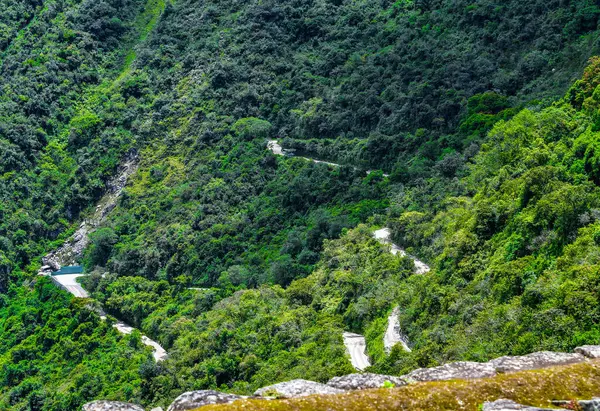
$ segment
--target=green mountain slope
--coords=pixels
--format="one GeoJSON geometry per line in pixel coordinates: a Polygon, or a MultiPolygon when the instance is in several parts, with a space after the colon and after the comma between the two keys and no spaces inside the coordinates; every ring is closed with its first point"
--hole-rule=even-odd
{"type": "Polygon", "coordinates": [[[477,359],[544,348],[566,348],[596,339],[595,241],[598,173],[595,152],[598,117],[596,59],[563,99],[553,104],[580,75],[590,56],[598,53],[598,5],[593,1],[333,1],[252,2],[232,1],[48,1],[41,3],[9,2],[0,11],[0,288],[4,296],[0,319],[2,337],[0,402],[15,409],[70,409],[89,399],[109,397],[162,405],[184,390],[218,387],[243,393],[277,380],[303,376],[320,380],[352,370],[343,355],[342,330],[366,333],[374,370],[394,372],[453,359],[477,359]],[[160,366],[148,362],[148,353],[133,339],[118,336],[98,323],[80,304],[55,291],[57,301],[47,302],[50,284],[31,284],[41,256],[60,245],[94,206],[122,159],[136,153],[140,165],[114,210],[94,234],[81,262],[91,274],[84,284],[109,312],[140,328],[167,348],[172,357],[160,366]],[[390,224],[397,242],[433,265],[431,275],[411,276],[411,260],[394,257],[370,237],[372,228],[390,224]],[[401,323],[415,349],[410,356],[396,350],[386,356],[380,343],[387,313],[398,304],[401,309],[401,323]],[[341,167],[274,155],[265,148],[272,137],[303,154],[341,163],[341,167]],[[13,339],[15,324],[28,323],[29,305],[36,306],[34,325],[13,339]],[[50,312],[66,312],[55,320],[61,336],[46,338],[50,312]],[[97,372],[101,389],[85,389],[87,372],[97,372]],[[61,344],[81,354],[72,357],[50,354],[61,344]],[[113,377],[109,364],[121,354],[128,359],[113,377]],[[98,331],[83,342],[77,328],[98,331]],[[44,340],[44,351],[29,348],[44,340]]]}
{"type": "MultiPolygon", "coordinates": [[[[307,278],[293,281],[283,294],[280,290],[243,291],[212,305],[248,274],[247,266],[233,266],[221,276],[213,289],[182,291],[185,283],[169,286],[166,281],[155,282],[134,277],[99,277],[90,286],[111,310],[132,319],[173,349],[169,373],[178,376],[176,384],[165,384],[165,374],[156,375],[149,384],[165,398],[185,390],[213,387],[246,393],[266,383],[305,376],[320,380],[348,370],[331,367],[338,358],[328,351],[307,349],[320,331],[333,333],[330,343],[318,342],[324,347],[336,346],[342,352],[341,330],[364,332],[367,338],[374,371],[399,374],[420,366],[429,366],[452,360],[485,360],[506,354],[522,354],[543,349],[564,350],[597,341],[596,313],[597,272],[595,268],[596,197],[594,154],[597,114],[598,59],[594,59],[564,99],[544,109],[522,111],[509,121],[498,123],[469,165],[462,183],[467,188],[463,197],[447,197],[437,212],[405,210],[402,202],[393,202],[389,219],[399,244],[432,262],[434,270],[426,275],[411,275],[411,260],[393,256],[372,238],[372,229],[367,226],[343,232],[341,239],[327,242],[314,271],[307,278]],[[402,329],[407,333],[413,350],[407,354],[397,347],[389,356],[384,354],[382,340],[388,313],[394,305],[400,307],[402,329]],[[299,374],[294,366],[302,366],[299,374]]],[[[283,158],[281,162],[297,163],[301,160],[283,158]]]]}
{"type": "Polygon", "coordinates": [[[403,318],[407,330],[426,329],[418,338],[424,352],[442,354],[441,358],[459,358],[479,359],[506,353],[525,353],[533,350],[570,348],[582,342],[592,342],[598,339],[598,272],[596,256],[598,252],[597,217],[598,198],[596,152],[598,133],[598,91],[600,62],[596,57],[563,99],[549,107],[539,111],[523,110],[510,121],[498,123],[490,133],[480,153],[469,168],[469,175],[465,181],[471,196],[449,199],[444,210],[434,215],[407,213],[400,216],[395,225],[398,241],[417,247],[434,261],[438,269],[427,287],[417,286],[403,318]],[[430,315],[422,316],[423,309],[430,315]]]}

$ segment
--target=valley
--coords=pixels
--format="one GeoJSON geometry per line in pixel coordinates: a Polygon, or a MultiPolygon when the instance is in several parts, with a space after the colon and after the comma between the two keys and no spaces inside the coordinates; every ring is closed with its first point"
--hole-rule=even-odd
{"type": "Polygon", "coordinates": [[[0,0],[0,409],[20,411],[105,411],[112,406],[138,410],[241,409],[394,409],[476,409],[493,407],[585,405],[595,394],[598,373],[595,356],[600,337],[600,6],[596,1],[338,0],[176,0],[0,0]]]}

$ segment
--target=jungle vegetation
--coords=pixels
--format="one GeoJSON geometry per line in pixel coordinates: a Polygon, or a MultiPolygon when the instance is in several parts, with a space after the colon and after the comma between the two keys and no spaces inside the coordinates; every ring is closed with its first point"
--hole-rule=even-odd
{"type": "Polygon", "coordinates": [[[297,377],[321,381],[353,371],[343,352],[342,330],[365,333],[375,372],[397,373],[459,359],[477,360],[544,349],[567,350],[579,344],[598,342],[600,234],[599,182],[600,94],[599,6],[596,1],[334,0],[252,1],[73,0],[3,1],[0,11],[0,355],[0,406],[13,409],[70,410],[93,398],[118,399],[163,406],[184,390],[214,388],[247,394],[262,385],[297,377]],[[140,163],[114,210],[94,234],[81,262],[89,273],[84,285],[111,314],[140,328],[166,348],[171,358],[156,365],[136,335],[120,336],[88,307],[35,276],[43,255],[60,245],[94,207],[123,158],[135,155],[140,163]],[[393,256],[370,236],[373,228],[391,226],[395,242],[432,265],[429,275],[414,275],[410,259],[393,256]],[[387,314],[399,305],[402,325],[414,351],[384,353],[381,341],[387,314]],[[297,153],[340,163],[341,168],[274,154],[266,149],[267,140],[275,138],[297,153]]]}

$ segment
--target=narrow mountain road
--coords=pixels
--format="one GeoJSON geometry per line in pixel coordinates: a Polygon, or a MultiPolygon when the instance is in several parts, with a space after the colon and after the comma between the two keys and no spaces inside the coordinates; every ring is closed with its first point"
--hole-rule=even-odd
{"type": "MultiPolygon", "coordinates": [[[[315,163],[326,164],[335,167],[341,167],[341,164],[326,161],[322,160],[319,160],[312,158],[300,156],[296,156],[291,153],[287,151],[279,144],[277,140],[269,140],[267,144],[267,148],[276,155],[284,156],[297,157],[315,163]]],[[[373,171],[368,169],[366,172],[367,175],[373,171]]],[[[384,173],[383,176],[385,177],[389,177],[389,174],[384,173]]]]}
{"type": "MultiPolygon", "coordinates": [[[[382,228],[374,232],[374,237],[382,243],[391,245],[391,253],[395,255],[399,254],[406,257],[407,253],[402,248],[391,242],[391,232],[389,228],[382,228]]],[[[277,140],[268,140],[267,147],[273,154],[283,156],[293,156],[282,147],[277,140]]],[[[430,267],[423,262],[412,256],[409,257],[413,259],[415,266],[415,272],[418,274],[424,274],[430,271],[430,267]]],[[[336,167],[340,167],[340,164],[323,161],[305,157],[298,157],[316,163],[322,163],[336,167]]],[[[373,170],[368,170],[366,174],[370,174],[373,170]]],[[[389,176],[388,174],[384,174],[385,178],[389,176]]]]}
{"type": "MultiPolygon", "coordinates": [[[[76,274],[67,274],[51,275],[50,277],[53,282],[73,295],[78,298],[89,298],[89,294],[76,280],[77,278],[87,275],[82,273],[76,274]]],[[[168,354],[164,348],[160,344],[146,336],[142,335],[141,340],[143,344],[152,348],[155,361],[162,361],[167,358],[168,354]]],[[[135,329],[135,328],[121,321],[116,322],[113,327],[123,334],[131,334],[135,329]]],[[[103,311],[99,313],[102,320],[106,320],[106,313],[103,311]]]]}
{"type": "Polygon", "coordinates": [[[72,294],[76,297],[81,298],[89,298],[87,291],[75,280],[85,274],[63,274],[61,275],[51,276],[52,281],[65,290],[72,294]]]}
{"type": "MultiPolygon", "coordinates": [[[[38,275],[49,276],[55,284],[78,298],[90,298],[89,293],[75,280],[87,274],[80,273],[52,275],[64,266],[75,265],[75,261],[79,259],[89,242],[89,234],[99,226],[116,205],[129,177],[137,170],[137,160],[136,156],[130,156],[120,167],[119,174],[107,184],[107,191],[98,203],[92,215],[82,222],[78,230],[57,249],[45,256],[42,260],[45,265],[39,270],[38,275]]],[[[155,361],[163,361],[168,354],[159,343],[143,335],[141,339],[143,344],[152,348],[155,361]]],[[[120,333],[127,334],[133,332],[134,328],[121,321],[113,325],[120,333]]],[[[106,319],[106,314],[102,311],[100,315],[102,319],[106,319]]]]}
{"type": "MultiPolygon", "coordinates": [[[[374,238],[384,244],[390,244],[391,248],[390,252],[395,255],[399,254],[402,256],[407,256],[407,252],[395,244],[391,242],[391,232],[389,228],[382,228],[373,232],[374,238]]],[[[426,264],[413,256],[409,256],[413,261],[415,266],[415,270],[416,274],[424,274],[430,271],[430,267],[426,264]]]]}
{"type": "MultiPolygon", "coordinates": [[[[388,325],[383,338],[385,352],[389,354],[393,346],[397,344],[401,344],[404,350],[408,352],[412,351],[408,346],[408,338],[404,335],[401,332],[398,315],[399,315],[399,307],[395,307],[392,312],[388,317],[388,325]]],[[[385,227],[373,232],[374,238],[384,244],[390,244],[390,252],[395,255],[399,254],[404,257],[408,255],[404,250],[391,241],[391,230],[385,227]]],[[[423,262],[412,256],[409,256],[413,261],[415,268],[415,273],[422,275],[430,271],[430,267],[423,262]]]]}
{"type": "Polygon", "coordinates": [[[407,339],[401,332],[399,320],[399,307],[395,307],[392,311],[388,317],[388,323],[386,331],[383,338],[384,348],[388,356],[392,349],[395,345],[400,344],[406,353],[411,351],[407,344],[407,339]]]}
{"type": "Polygon", "coordinates": [[[352,365],[358,370],[362,371],[371,365],[370,361],[366,353],[366,344],[365,337],[361,335],[353,333],[347,332],[343,332],[343,340],[350,357],[352,365]]]}
{"type": "MultiPolygon", "coordinates": [[[[153,348],[154,350],[153,356],[155,361],[159,362],[165,360],[168,355],[166,351],[161,345],[144,335],[141,336],[142,343],[153,348]]],[[[112,326],[123,334],[130,334],[136,329],[123,322],[119,321],[112,326]]]]}
{"type": "Polygon", "coordinates": [[[278,140],[269,140],[266,147],[276,155],[285,155],[283,148],[277,141],[278,140]]]}
{"type": "MultiPolygon", "coordinates": [[[[370,361],[366,353],[366,342],[364,336],[354,333],[344,332],[343,337],[344,343],[349,354],[352,364],[357,370],[362,371],[370,365],[370,361]]],[[[397,344],[401,344],[405,351],[410,352],[407,338],[401,332],[398,316],[400,308],[396,307],[388,317],[388,325],[383,338],[384,346],[387,353],[391,352],[392,347],[397,344]]],[[[389,244],[391,253],[395,255],[399,254],[404,257],[408,255],[403,249],[391,241],[391,232],[389,228],[385,227],[373,232],[374,238],[384,244],[389,244]]],[[[277,140],[268,140],[267,147],[273,154],[283,156],[293,156],[280,145],[277,140]]],[[[424,274],[430,271],[430,267],[420,260],[412,256],[408,256],[413,260],[416,274],[424,274]]],[[[299,157],[315,163],[321,163],[340,168],[340,164],[333,163],[314,159],[306,157],[299,157]]],[[[367,174],[373,172],[368,169],[367,174]]],[[[384,174],[385,178],[390,175],[384,174]]]]}
{"type": "MultiPolygon", "coordinates": [[[[329,162],[321,160],[314,159],[307,157],[298,157],[303,159],[309,161],[311,161],[318,164],[326,164],[335,167],[341,167],[341,165],[336,163],[329,162]]],[[[367,173],[369,173],[368,171],[367,173]]]]}

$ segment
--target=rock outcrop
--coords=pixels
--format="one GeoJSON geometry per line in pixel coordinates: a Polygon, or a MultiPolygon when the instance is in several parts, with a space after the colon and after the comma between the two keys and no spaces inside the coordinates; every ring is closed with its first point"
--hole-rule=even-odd
{"type": "MultiPolygon", "coordinates": [[[[504,399],[500,399],[492,402],[484,402],[482,409],[484,411],[511,411],[515,410],[528,411],[557,411],[557,409],[553,409],[533,407],[519,404],[511,400],[504,399]]],[[[564,410],[563,408],[559,410],[564,410]]]]}
{"type": "Polygon", "coordinates": [[[202,406],[213,404],[219,404],[230,403],[234,401],[246,397],[224,393],[212,390],[202,390],[200,391],[196,391],[186,392],[177,397],[169,407],[167,411],[185,411],[195,409],[202,406]]]}
{"type": "MultiPolygon", "coordinates": [[[[581,346],[575,349],[576,353],[538,352],[522,356],[505,356],[485,363],[471,362],[455,362],[436,367],[416,369],[403,377],[365,373],[358,373],[333,378],[326,384],[300,379],[280,383],[261,388],[254,393],[254,398],[270,399],[277,398],[294,398],[312,395],[329,395],[346,393],[353,390],[371,389],[384,387],[390,383],[397,387],[418,382],[450,380],[455,379],[472,379],[492,377],[498,373],[538,369],[553,366],[572,364],[587,361],[588,358],[599,358],[600,346],[581,346]]],[[[210,390],[187,392],[176,398],[166,411],[183,411],[192,410],[206,405],[230,403],[247,397],[210,390]]],[[[483,403],[483,411],[510,411],[514,410],[531,411],[545,411],[550,409],[534,407],[520,404],[508,399],[500,399],[495,401],[483,403]]],[[[97,401],[84,405],[83,411],[139,411],[143,409],[134,404],[109,401],[97,401]]],[[[553,405],[572,410],[574,405],[585,411],[600,411],[600,397],[589,400],[579,400],[576,405],[571,401],[553,401],[553,405]]]]}
{"type": "Polygon", "coordinates": [[[290,381],[276,384],[259,389],[253,394],[256,396],[265,397],[288,398],[292,398],[306,396],[316,394],[339,394],[345,391],[328,385],[301,379],[297,379],[290,381]]]}
{"type": "MultiPolygon", "coordinates": [[[[42,258],[43,266],[50,266],[52,271],[56,271],[60,270],[61,266],[70,265],[74,265],[76,261],[82,254],[89,242],[89,234],[96,229],[114,207],[126,184],[127,180],[137,169],[137,155],[132,151],[119,168],[117,176],[107,183],[107,191],[100,200],[93,214],[83,221],[75,232],[61,247],[42,258]]],[[[48,270],[40,270],[39,275],[45,275],[48,270]]]]}
{"type": "Polygon", "coordinates": [[[568,400],[562,401],[552,401],[553,405],[564,407],[568,409],[575,409],[583,411],[600,411],[600,398],[594,398],[591,400],[567,401],[568,400]]]}
{"type": "Polygon", "coordinates": [[[543,368],[551,366],[571,364],[585,361],[586,359],[582,354],[576,353],[564,353],[544,351],[542,352],[537,352],[522,356],[506,356],[495,359],[489,362],[495,369],[498,373],[512,372],[535,369],[543,368]]]}
{"type": "Polygon", "coordinates": [[[430,368],[423,368],[415,370],[405,376],[406,379],[418,382],[427,381],[436,381],[456,379],[472,379],[490,377],[496,375],[495,368],[489,363],[482,363],[461,361],[430,368]]]}
{"type": "Polygon", "coordinates": [[[380,388],[385,386],[386,382],[392,384],[396,387],[407,385],[408,383],[405,379],[395,376],[366,373],[358,373],[337,377],[330,379],[327,385],[334,388],[342,390],[358,390],[374,388],[380,388]]]}
{"type": "Polygon", "coordinates": [[[600,358],[600,346],[598,345],[584,345],[586,346],[581,346],[574,349],[574,352],[578,353],[588,358],[594,359],[595,358],[600,358]]]}
{"type": "Polygon", "coordinates": [[[456,379],[470,379],[491,377],[499,373],[515,372],[583,362],[590,358],[595,358],[600,352],[600,346],[586,346],[577,348],[575,353],[566,353],[543,351],[520,356],[506,356],[495,359],[485,363],[471,362],[460,362],[450,363],[437,367],[417,369],[402,377],[409,380],[418,381],[434,381],[456,379]]]}
{"type": "Polygon", "coordinates": [[[83,405],[82,411],[144,411],[144,408],[134,404],[116,401],[94,401],[83,405]]]}
{"type": "Polygon", "coordinates": [[[540,408],[519,404],[511,400],[504,399],[500,399],[493,402],[487,402],[483,404],[482,411],[510,411],[514,410],[529,411],[543,411],[572,410],[574,409],[584,411],[600,411],[600,398],[595,398],[591,400],[584,400],[574,401],[568,400],[556,401],[552,401],[553,405],[564,408],[540,408]]]}

